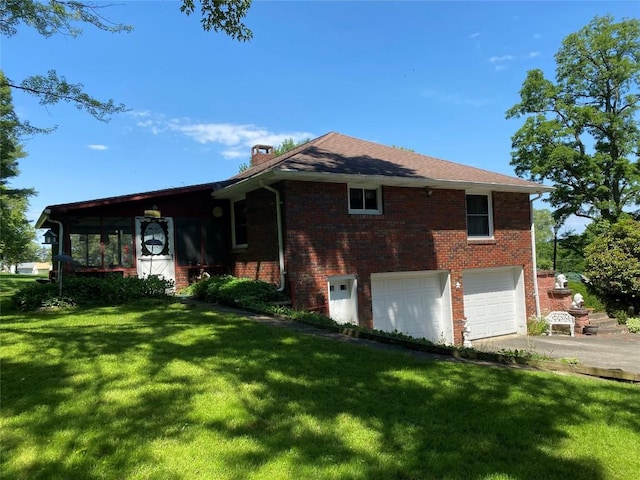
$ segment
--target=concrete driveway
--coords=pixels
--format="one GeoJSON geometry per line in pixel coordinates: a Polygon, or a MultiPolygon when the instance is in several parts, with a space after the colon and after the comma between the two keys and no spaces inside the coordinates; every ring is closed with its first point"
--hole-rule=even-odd
{"type": "Polygon", "coordinates": [[[621,370],[635,374],[640,374],[640,334],[632,334],[592,335],[577,335],[573,337],[566,335],[559,334],[551,336],[525,336],[513,335],[473,341],[473,348],[483,351],[497,352],[502,350],[511,351],[515,349],[529,351],[555,359],[578,360],[578,365],[604,369],[621,370]]]}

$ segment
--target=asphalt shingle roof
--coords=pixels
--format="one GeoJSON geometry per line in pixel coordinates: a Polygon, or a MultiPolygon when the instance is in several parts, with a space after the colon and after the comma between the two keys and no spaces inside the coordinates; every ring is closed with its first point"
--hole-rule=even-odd
{"type": "Polygon", "coordinates": [[[447,182],[478,183],[530,188],[541,187],[544,191],[549,189],[536,183],[519,178],[428,156],[405,150],[355,138],[335,132],[331,132],[306,143],[273,159],[252,167],[233,177],[232,180],[244,180],[268,171],[345,174],[423,179],[447,182]]]}

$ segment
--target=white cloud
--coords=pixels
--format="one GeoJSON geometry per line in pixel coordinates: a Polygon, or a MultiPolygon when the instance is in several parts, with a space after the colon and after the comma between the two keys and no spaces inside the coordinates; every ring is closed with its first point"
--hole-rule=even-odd
{"type": "Polygon", "coordinates": [[[528,53],[527,58],[534,58],[539,56],[540,54],[540,52],[538,51],[532,51],[528,53]]]}
{"type": "Polygon", "coordinates": [[[226,149],[221,152],[222,156],[227,159],[243,158],[249,158],[251,153],[244,148],[240,149],[241,148],[236,148],[234,149],[226,149]]]}
{"type": "Polygon", "coordinates": [[[512,60],[515,58],[511,55],[504,55],[500,56],[493,56],[489,58],[489,62],[492,63],[496,63],[507,62],[512,60]]]}
{"type": "Polygon", "coordinates": [[[249,157],[251,147],[257,144],[276,146],[280,145],[284,140],[291,138],[296,142],[315,137],[314,133],[296,131],[274,132],[262,127],[250,124],[210,123],[199,123],[187,118],[176,118],[167,120],[162,115],[152,119],[150,115],[137,115],[143,119],[136,122],[137,127],[148,129],[155,135],[167,132],[175,132],[201,144],[219,144],[225,147],[220,153],[226,158],[234,158],[249,157]]]}
{"type": "Polygon", "coordinates": [[[470,39],[474,39],[479,37],[480,35],[480,33],[479,32],[475,32],[470,35],[469,36],[470,39]]]}
{"type": "Polygon", "coordinates": [[[86,146],[88,147],[87,148],[94,150],[103,151],[108,149],[109,148],[105,145],[97,144],[90,144],[86,146]]]}

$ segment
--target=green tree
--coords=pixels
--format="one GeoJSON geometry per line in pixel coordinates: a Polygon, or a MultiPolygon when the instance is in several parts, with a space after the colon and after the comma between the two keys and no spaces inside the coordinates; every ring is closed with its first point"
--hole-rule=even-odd
{"type": "Polygon", "coordinates": [[[281,155],[296,148],[301,145],[308,142],[310,140],[309,138],[301,140],[297,142],[292,138],[289,138],[282,141],[280,145],[274,148],[274,155],[277,156],[281,155]]]}
{"type": "Polygon", "coordinates": [[[19,142],[20,123],[14,111],[10,87],[2,83],[5,75],[0,70],[0,260],[6,264],[13,264],[28,260],[33,260],[28,257],[33,253],[31,245],[35,237],[35,231],[26,218],[26,212],[28,208],[28,199],[36,193],[33,189],[17,189],[10,186],[9,181],[19,175],[19,159],[24,158],[26,154],[19,142]]]}
{"type": "Polygon", "coordinates": [[[512,163],[517,174],[538,181],[550,180],[557,187],[550,195],[550,202],[559,218],[571,214],[592,219],[601,218],[615,222],[626,209],[640,203],[640,167],[638,160],[640,145],[640,135],[636,118],[640,100],[638,89],[640,82],[640,21],[632,18],[615,24],[611,16],[594,18],[587,26],[565,38],[556,56],[556,82],[548,81],[540,69],[529,71],[520,92],[521,101],[506,112],[507,119],[527,116],[524,124],[512,138],[512,163]]]}
{"type": "MultiPolygon", "coordinates": [[[[72,0],[0,0],[0,34],[6,38],[16,35],[20,26],[34,29],[43,36],[48,37],[58,34],[69,36],[74,38],[82,34],[82,26],[90,25],[103,31],[114,33],[130,32],[134,27],[112,22],[103,16],[103,11],[108,5],[72,0]]],[[[101,101],[86,93],[81,83],[71,83],[54,70],[50,70],[44,75],[33,75],[18,82],[4,77],[0,85],[10,87],[38,97],[41,105],[45,106],[63,102],[74,104],[79,109],[87,112],[99,121],[108,121],[111,115],[126,111],[126,105],[116,104],[112,99],[101,101]]],[[[222,32],[239,41],[246,41],[252,38],[252,32],[241,22],[251,6],[251,0],[183,0],[179,10],[188,15],[192,14],[199,5],[202,27],[206,31],[222,32]]],[[[37,129],[25,122],[20,127],[29,133],[47,132],[53,129],[37,129]]]]}
{"type": "MultiPolygon", "coordinates": [[[[290,138],[283,140],[280,145],[274,148],[273,151],[274,156],[276,157],[296,148],[301,145],[309,141],[309,138],[296,142],[291,136],[290,138]]],[[[250,168],[251,160],[247,163],[240,164],[239,168],[239,172],[243,172],[250,168]]]]}
{"type": "Polygon", "coordinates": [[[3,195],[0,199],[0,260],[3,265],[14,265],[23,262],[34,261],[36,256],[35,237],[35,229],[28,221],[25,215],[28,205],[28,199],[3,195]]]}
{"type": "Polygon", "coordinates": [[[554,236],[553,229],[555,222],[551,211],[547,209],[533,209],[533,219],[535,227],[536,260],[538,269],[543,270],[551,270],[553,267],[553,244],[554,236]]]}
{"type": "Polygon", "coordinates": [[[38,244],[34,242],[33,246],[35,253],[34,261],[45,263],[46,262],[50,262],[52,254],[50,247],[43,246],[38,244]]]}
{"type": "Polygon", "coordinates": [[[182,0],[182,5],[180,9],[183,13],[190,15],[195,11],[197,3],[200,5],[201,23],[204,30],[224,33],[233,39],[241,41],[249,41],[253,36],[252,31],[245,26],[242,21],[247,14],[253,0],[202,0],[198,1],[190,0],[182,0]]]}
{"type": "Polygon", "coordinates": [[[629,307],[640,308],[640,223],[630,218],[623,217],[617,223],[611,224],[585,248],[586,266],[585,273],[589,280],[591,286],[604,301],[610,309],[620,309],[625,310],[629,307]]]}

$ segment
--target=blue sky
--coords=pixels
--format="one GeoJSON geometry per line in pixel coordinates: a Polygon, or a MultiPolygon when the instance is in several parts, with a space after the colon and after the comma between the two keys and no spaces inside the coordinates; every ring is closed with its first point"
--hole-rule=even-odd
{"type": "MultiPolygon", "coordinates": [[[[255,36],[249,43],[238,43],[221,34],[201,30],[198,17],[180,14],[178,1],[116,1],[102,11],[111,21],[133,25],[133,33],[112,35],[86,26],[81,37],[58,36],[46,39],[22,27],[14,37],[2,39],[2,70],[13,81],[54,69],[70,81],[83,83],[87,92],[101,100],[112,98],[131,109],[103,124],[68,103],[42,108],[33,97],[13,91],[13,105],[19,117],[41,127],[59,126],[53,133],[23,140],[28,156],[20,161],[21,175],[12,185],[35,188],[39,193],[31,202],[29,218],[33,220],[49,205],[190,185],[225,179],[237,173],[241,164],[248,161],[252,144],[277,144],[289,137],[300,140],[335,131],[367,140],[409,148],[417,152],[510,175],[511,138],[523,120],[505,120],[504,112],[520,100],[518,93],[528,70],[540,67],[550,79],[555,77],[554,57],[564,37],[586,25],[596,15],[612,14],[617,19],[640,16],[640,2],[534,1],[487,2],[435,1],[255,1],[245,21],[255,36]]],[[[573,220],[565,228],[580,228],[580,221],[573,220]]]]}

